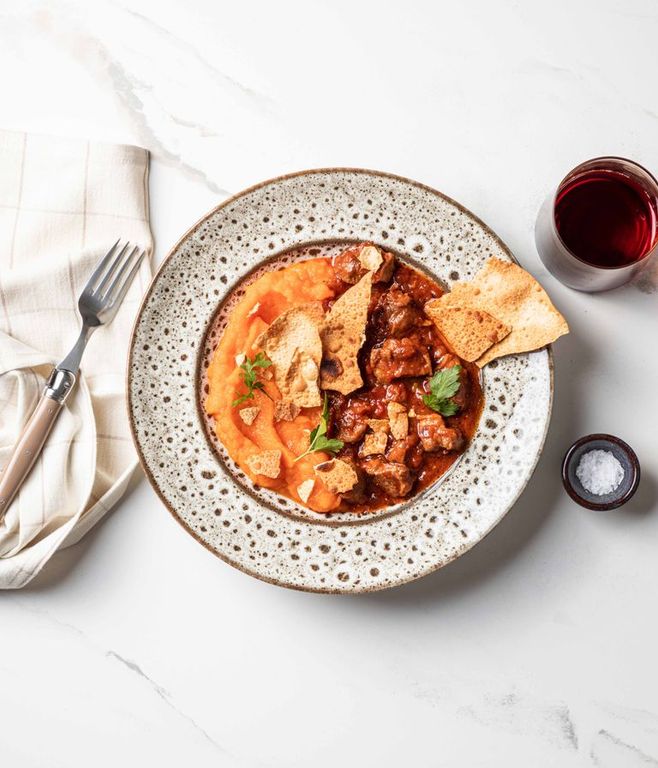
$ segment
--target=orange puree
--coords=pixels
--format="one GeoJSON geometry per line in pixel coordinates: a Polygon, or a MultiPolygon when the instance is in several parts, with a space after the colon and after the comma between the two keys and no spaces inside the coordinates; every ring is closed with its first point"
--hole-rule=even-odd
{"type": "MultiPolygon", "coordinates": [[[[217,436],[242,471],[256,484],[270,488],[300,503],[297,487],[305,480],[314,477],[313,465],[330,458],[326,453],[316,452],[295,463],[294,459],[308,448],[310,432],[319,422],[321,408],[306,408],[291,422],[273,422],[273,402],[264,394],[255,389],[254,399],[234,408],[231,403],[246,391],[235,357],[243,353],[252,359],[259,350],[254,341],[277,316],[294,306],[311,301],[321,301],[334,296],[330,285],[334,275],[329,260],[320,258],[293,264],[281,270],[265,273],[246,288],[244,295],[232,311],[225,330],[208,369],[209,392],[205,404],[206,411],[214,417],[217,436]],[[281,474],[275,479],[253,474],[246,461],[252,455],[271,449],[281,450],[281,474]],[[239,416],[239,408],[256,405],[262,409],[251,426],[246,425],[239,416]]],[[[318,480],[306,505],[321,513],[335,509],[340,504],[340,497],[328,491],[318,480]]],[[[273,381],[265,381],[266,392],[275,400],[280,399],[280,393],[273,381]]]]}

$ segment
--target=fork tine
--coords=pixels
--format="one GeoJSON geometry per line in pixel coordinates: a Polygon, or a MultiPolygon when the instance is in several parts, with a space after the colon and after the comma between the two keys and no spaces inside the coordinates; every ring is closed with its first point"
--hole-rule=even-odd
{"type": "MultiPolygon", "coordinates": [[[[137,256],[128,273],[123,278],[122,282],[119,280],[130,262],[130,258],[126,263],[113,282],[106,296],[109,297],[109,306],[118,306],[123,300],[138,270],[143,259],[146,254],[146,250],[142,250],[137,256]]],[[[131,260],[134,253],[138,248],[136,247],[131,254],[131,260]]]]}
{"type": "Polygon", "coordinates": [[[94,287],[94,292],[100,294],[106,292],[106,289],[115,272],[124,261],[126,252],[130,250],[130,242],[126,242],[126,243],[117,255],[112,260],[109,266],[99,283],[94,287]]]}
{"type": "Polygon", "coordinates": [[[114,244],[105,256],[104,256],[99,260],[87,282],[87,287],[91,288],[101,276],[111,261],[114,253],[122,238],[119,238],[114,244]]]}
{"type": "MultiPolygon", "coordinates": [[[[135,246],[130,252],[128,256],[123,259],[123,262],[118,270],[113,271],[111,283],[105,280],[105,285],[102,286],[103,290],[103,300],[111,299],[112,294],[121,284],[123,278],[130,266],[132,259],[139,250],[139,246],[135,246]]],[[[101,286],[99,286],[99,293],[101,290],[101,286]]]]}

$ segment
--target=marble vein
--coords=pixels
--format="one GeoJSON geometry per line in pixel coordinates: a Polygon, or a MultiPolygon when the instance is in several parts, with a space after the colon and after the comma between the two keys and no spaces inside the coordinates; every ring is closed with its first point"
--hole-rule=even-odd
{"type": "Polygon", "coordinates": [[[179,709],[172,701],[169,693],[160,685],[148,675],[143,670],[137,663],[124,657],[115,651],[109,649],[106,653],[106,657],[115,660],[146,682],[151,688],[178,716],[186,721],[197,731],[214,747],[223,755],[234,760],[235,758],[223,747],[211,737],[209,733],[190,716],[179,709]]]}
{"type": "Polygon", "coordinates": [[[605,729],[600,729],[594,740],[590,754],[594,765],[606,768],[616,768],[622,765],[626,768],[633,768],[633,766],[658,766],[658,759],[645,753],[637,747],[622,740],[605,729]],[[601,756],[604,748],[607,755],[611,755],[612,760],[601,756]]]}
{"type": "Polygon", "coordinates": [[[641,727],[646,733],[658,734],[658,716],[653,712],[643,709],[633,708],[607,703],[598,703],[597,705],[602,711],[620,721],[641,727]]]}
{"type": "MultiPolygon", "coordinates": [[[[42,13],[33,19],[43,33],[62,46],[88,70],[92,68],[103,71],[114,90],[115,95],[130,118],[139,142],[165,163],[177,168],[188,176],[202,183],[212,192],[225,197],[232,193],[223,188],[199,165],[184,159],[181,153],[173,149],[172,145],[186,146],[185,142],[175,135],[164,140],[154,126],[151,112],[155,109],[158,119],[164,118],[172,124],[195,132],[200,138],[219,137],[218,133],[208,126],[179,116],[165,106],[155,85],[140,78],[121,59],[118,51],[115,55],[108,44],[84,18],[70,17],[64,27],[60,18],[53,15],[42,5],[42,13]],[[146,94],[149,100],[150,110],[143,99],[146,94]]],[[[240,93],[263,107],[266,103],[265,99],[228,77],[223,76],[197,55],[195,59],[198,65],[217,82],[240,93]]],[[[142,23],[140,14],[133,14],[138,22],[142,23]]],[[[183,51],[189,59],[191,47],[183,51]]],[[[163,30],[158,34],[159,38],[167,30],[163,30]]],[[[175,41],[175,37],[167,33],[175,41]]]]}
{"type": "Polygon", "coordinates": [[[432,706],[471,720],[483,726],[503,730],[513,735],[527,735],[531,733],[548,743],[559,748],[577,751],[579,747],[579,741],[575,725],[568,706],[561,702],[546,702],[516,691],[498,692],[485,692],[472,690],[468,694],[468,703],[461,704],[459,700],[464,696],[464,691],[451,691],[447,685],[440,693],[438,689],[423,686],[417,687],[414,694],[415,698],[426,701],[432,706]]]}
{"type": "Polygon", "coordinates": [[[122,656],[115,651],[110,650],[106,652],[106,657],[116,660],[124,665],[130,670],[149,683],[152,688],[157,694],[161,698],[169,703],[169,693],[144,672],[138,664],[122,656]]]}
{"type": "MultiPolygon", "coordinates": [[[[235,757],[212,737],[197,721],[176,706],[167,690],[147,674],[140,665],[133,661],[124,657],[112,649],[103,652],[106,658],[118,663],[143,680],[153,691],[178,717],[186,722],[201,736],[214,747],[217,752],[225,759],[230,759],[233,765],[240,765],[235,757]]],[[[68,622],[63,621],[47,611],[30,606],[22,600],[13,599],[16,606],[38,618],[66,631],[74,634],[91,650],[97,653],[102,652],[98,645],[93,641],[78,627],[68,622]]]]}
{"type": "MultiPolygon", "coordinates": [[[[146,88],[146,84],[141,82],[133,76],[116,60],[110,59],[108,50],[97,40],[99,50],[107,59],[107,68],[108,74],[112,81],[117,95],[132,116],[141,136],[141,139],[149,150],[157,153],[160,158],[205,184],[209,190],[219,195],[230,196],[230,192],[222,188],[207,175],[203,170],[188,163],[178,154],[169,149],[159,138],[150,125],[144,109],[144,104],[138,94],[139,88],[146,88]]],[[[198,125],[194,125],[196,131],[203,133],[204,129],[198,125]]]]}
{"type": "Polygon", "coordinates": [[[196,61],[205,69],[222,85],[228,85],[238,89],[244,94],[255,101],[260,106],[265,106],[271,104],[271,98],[245,85],[239,81],[215,68],[203,57],[199,53],[195,46],[173,34],[170,30],[159,24],[154,20],[130,8],[122,7],[124,12],[146,25],[159,35],[170,41],[174,46],[183,51],[196,61]]]}

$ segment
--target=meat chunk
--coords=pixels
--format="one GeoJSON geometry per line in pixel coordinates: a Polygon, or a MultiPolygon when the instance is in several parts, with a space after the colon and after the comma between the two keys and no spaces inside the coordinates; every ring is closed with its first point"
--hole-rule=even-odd
{"type": "Polygon", "coordinates": [[[410,492],[415,478],[410,470],[403,463],[392,462],[380,457],[371,457],[361,461],[361,466],[363,470],[373,481],[378,486],[388,495],[395,498],[403,497],[410,492]]]}
{"type": "Polygon", "coordinates": [[[460,364],[460,359],[452,353],[448,352],[446,348],[442,346],[436,346],[434,350],[434,358],[436,366],[439,369],[449,368],[460,364]]]}
{"type": "Polygon", "coordinates": [[[356,443],[363,437],[367,429],[367,420],[371,415],[371,407],[369,403],[358,398],[347,398],[336,396],[335,406],[332,410],[334,415],[333,425],[337,438],[345,443],[356,443]]]}
{"type": "Polygon", "coordinates": [[[419,417],[416,424],[417,433],[423,449],[427,452],[433,452],[442,451],[446,452],[459,450],[463,447],[464,439],[460,430],[452,427],[447,427],[441,415],[436,414],[419,417]]]}
{"type": "MultiPolygon", "coordinates": [[[[359,259],[362,246],[349,249],[334,257],[332,263],[335,273],[340,280],[349,284],[356,284],[366,273],[366,269],[359,259]]],[[[389,282],[392,278],[395,267],[395,257],[390,253],[381,251],[383,262],[373,275],[373,283],[384,282],[389,282]]]]}
{"type": "Polygon", "coordinates": [[[387,384],[398,378],[422,376],[426,376],[432,374],[432,367],[427,347],[422,345],[417,338],[412,336],[399,339],[391,338],[385,340],[381,346],[372,349],[369,360],[375,382],[387,384]]]}
{"type": "Polygon", "coordinates": [[[406,385],[402,382],[394,382],[385,387],[385,399],[387,403],[393,401],[405,405],[407,404],[408,394],[406,385]]]}
{"type": "Polygon", "coordinates": [[[345,443],[356,443],[363,437],[367,429],[367,424],[363,421],[359,421],[358,417],[354,417],[353,412],[346,411],[341,419],[337,423],[338,430],[336,436],[337,438],[345,443]]]}
{"type": "Polygon", "coordinates": [[[386,457],[390,462],[403,463],[409,465],[408,459],[408,453],[418,442],[417,434],[412,432],[403,439],[392,440],[389,447],[386,452],[386,457]]]}
{"type": "Polygon", "coordinates": [[[334,257],[332,263],[335,273],[339,279],[348,284],[356,284],[366,271],[358,260],[358,249],[349,249],[334,257]]]}
{"type": "Polygon", "coordinates": [[[351,462],[349,463],[354,469],[357,475],[357,482],[351,490],[341,494],[341,498],[349,504],[362,504],[366,499],[366,476],[363,470],[357,465],[351,462]]]}
{"type": "Polygon", "coordinates": [[[413,329],[422,319],[411,298],[408,294],[394,286],[383,294],[378,307],[388,327],[388,336],[403,336],[413,329]]]}

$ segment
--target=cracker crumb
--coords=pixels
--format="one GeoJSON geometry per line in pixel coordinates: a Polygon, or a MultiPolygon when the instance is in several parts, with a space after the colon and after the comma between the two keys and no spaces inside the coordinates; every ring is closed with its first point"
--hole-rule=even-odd
{"type": "Polygon", "coordinates": [[[260,453],[254,454],[246,459],[246,463],[254,474],[261,475],[273,479],[279,478],[280,472],[281,450],[267,450],[260,453]]]}
{"type": "Polygon", "coordinates": [[[380,267],[383,262],[383,258],[378,248],[372,245],[368,245],[362,248],[357,258],[365,270],[374,272],[380,267]]]}
{"type": "Polygon", "coordinates": [[[359,451],[359,456],[363,457],[371,455],[383,454],[386,448],[388,436],[386,432],[380,431],[376,432],[370,432],[365,435],[363,442],[359,451]]]}
{"type": "Polygon", "coordinates": [[[352,465],[340,459],[335,458],[331,460],[317,464],[314,468],[315,473],[329,491],[336,494],[345,493],[351,490],[358,483],[358,477],[356,471],[352,465]]]}
{"type": "Polygon", "coordinates": [[[242,420],[245,424],[249,426],[253,424],[261,409],[257,406],[253,406],[249,407],[246,407],[239,410],[239,415],[242,420]]]}
{"type": "Polygon", "coordinates": [[[301,407],[296,404],[288,401],[280,400],[275,403],[274,414],[274,422],[287,421],[293,421],[301,411],[301,407]]]}
{"type": "Polygon", "coordinates": [[[366,419],[366,422],[369,428],[376,432],[389,432],[389,423],[388,419],[366,419]]]}
{"type": "Polygon", "coordinates": [[[307,503],[313,490],[315,483],[315,479],[307,479],[300,484],[297,488],[298,494],[303,503],[307,503]]]}
{"type": "Polygon", "coordinates": [[[401,440],[407,437],[408,431],[408,418],[407,409],[399,403],[390,401],[387,405],[387,411],[390,423],[391,433],[394,439],[401,440]]]}

